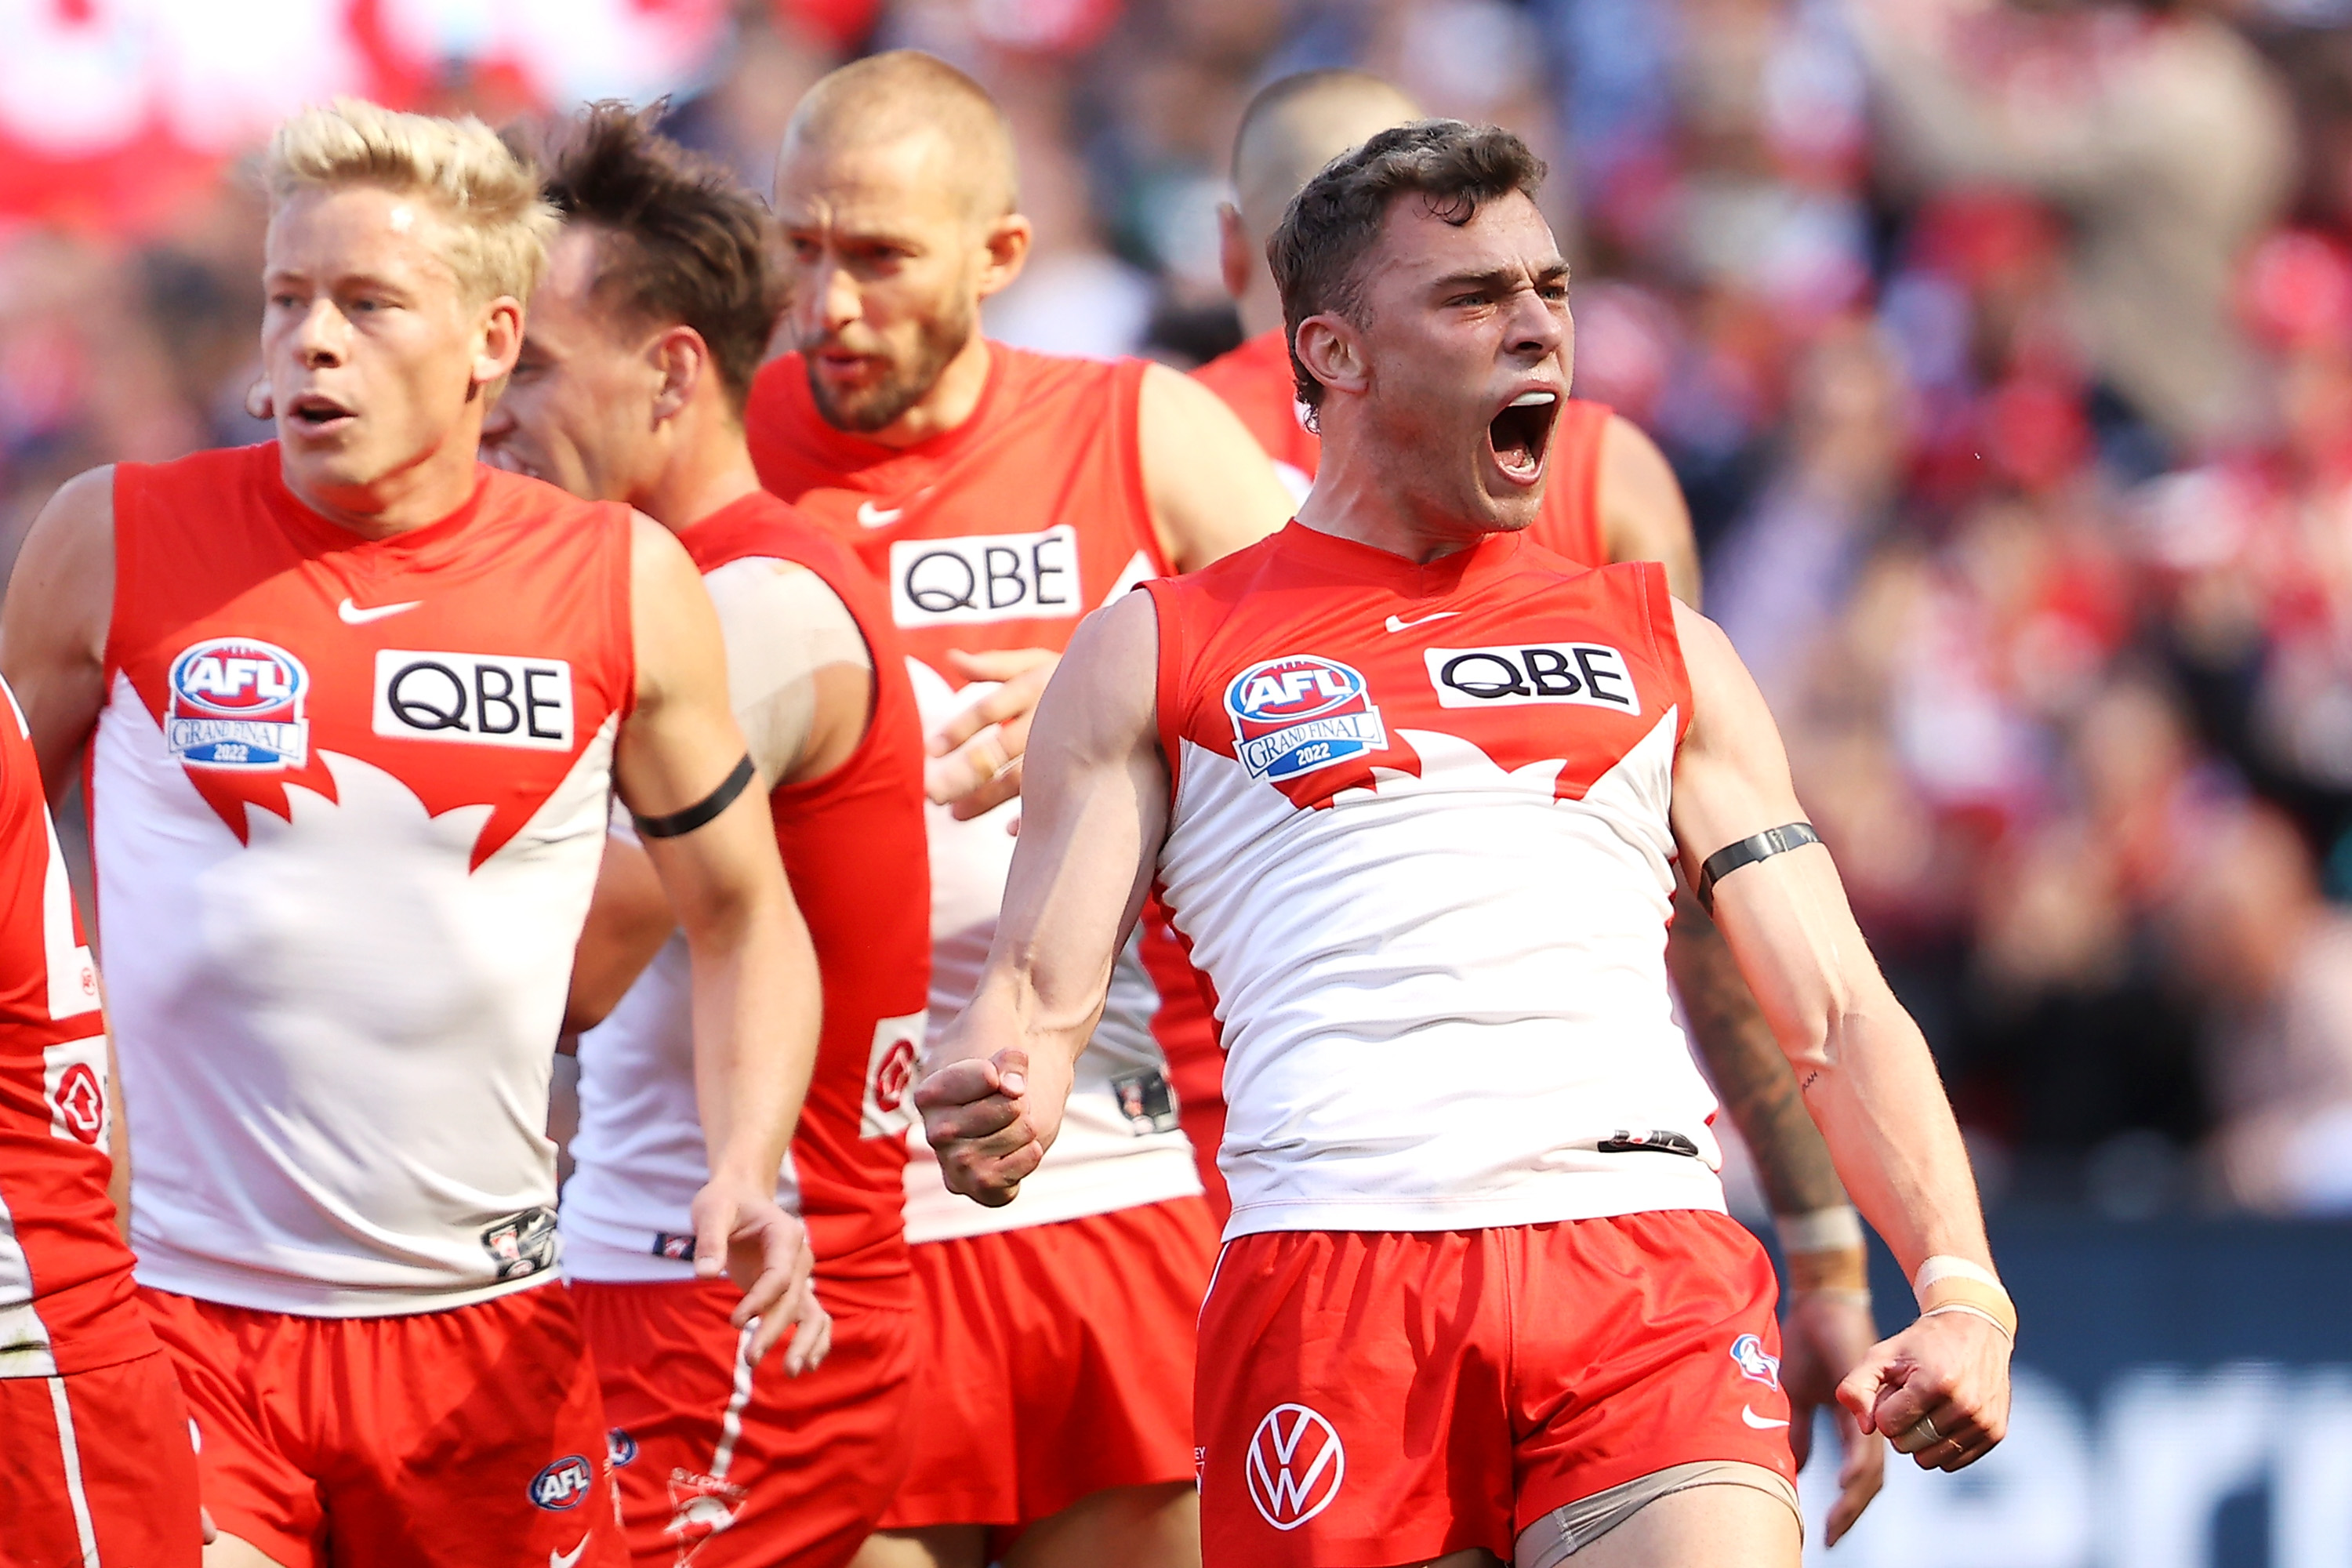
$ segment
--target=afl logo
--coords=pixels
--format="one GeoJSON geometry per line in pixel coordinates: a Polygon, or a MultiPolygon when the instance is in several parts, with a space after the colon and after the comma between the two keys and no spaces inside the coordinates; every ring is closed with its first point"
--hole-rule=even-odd
{"type": "Polygon", "coordinates": [[[1299,1404],[1284,1404],[1268,1412],[1259,1422],[1252,1436],[1245,1458],[1246,1486],[1252,1500],[1264,1520],[1275,1529],[1286,1531],[1305,1524],[1329,1507],[1344,1481],[1345,1448],[1334,1426],[1321,1414],[1299,1404]]]}
{"type": "Polygon", "coordinates": [[[168,752],[188,764],[211,767],[281,769],[302,766],[307,755],[308,727],[304,713],[309,680],[304,666],[291,653],[272,644],[246,638],[214,638],[184,649],[171,667],[164,726],[168,752]]]}
{"type": "Polygon", "coordinates": [[[1235,676],[1226,689],[1225,703],[1235,731],[1236,755],[1254,779],[1283,780],[1385,749],[1387,742],[1378,709],[1370,702],[1364,677],[1350,666],[1310,655],[1295,655],[1260,662],[1235,676]]]}
{"type": "Polygon", "coordinates": [[[572,1455],[556,1460],[541,1470],[529,1484],[530,1501],[542,1510],[561,1511],[576,1508],[587,1498],[593,1486],[593,1471],[584,1456],[572,1455]]]}

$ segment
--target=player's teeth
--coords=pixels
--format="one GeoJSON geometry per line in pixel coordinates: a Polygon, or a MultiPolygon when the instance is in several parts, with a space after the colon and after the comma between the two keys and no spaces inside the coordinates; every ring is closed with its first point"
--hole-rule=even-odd
{"type": "Polygon", "coordinates": [[[1555,400],[1556,395],[1543,391],[1531,391],[1516,397],[1509,406],[1515,407],[1548,405],[1555,400]]]}

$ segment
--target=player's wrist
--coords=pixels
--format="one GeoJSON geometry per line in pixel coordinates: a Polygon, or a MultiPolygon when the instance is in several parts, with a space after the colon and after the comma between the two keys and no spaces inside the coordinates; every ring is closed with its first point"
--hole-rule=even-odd
{"type": "Polygon", "coordinates": [[[1829,1295],[1869,1300],[1865,1248],[1860,1218],[1850,1205],[1842,1204],[1801,1214],[1775,1215],[1775,1226],[1781,1247],[1790,1294],[1829,1295]]]}
{"type": "Polygon", "coordinates": [[[1991,1268],[1954,1255],[1934,1255],[1924,1260],[1912,1279],[1921,1319],[1944,1315],[1964,1315],[1984,1320],[2013,1342],[2019,1320],[2013,1301],[1991,1268]]]}

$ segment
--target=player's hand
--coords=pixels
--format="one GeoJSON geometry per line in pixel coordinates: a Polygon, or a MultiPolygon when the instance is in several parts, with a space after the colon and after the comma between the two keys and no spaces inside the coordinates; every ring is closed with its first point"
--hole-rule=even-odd
{"type": "Polygon", "coordinates": [[[1798,1468],[1803,1469],[1811,1451],[1816,1410],[1827,1405],[1835,1418],[1842,1452],[1838,1497],[1826,1520],[1825,1544],[1833,1545],[1852,1527],[1884,1485],[1885,1446],[1835,1401],[1838,1383],[1866,1358],[1875,1335],[1866,1293],[1845,1290],[1793,1290],[1783,1326],[1783,1382],[1791,1405],[1791,1442],[1798,1468]]]}
{"type": "Polygon", "coordinates": [[[915,1103],[923,1116],[927,1139],[937,1152],[948,1188],[990,1207],[1002,1206],[1016,1196],[1021,1182],[1037,1168],[1046,1146],[1030,1113],[1030,1063],[1025,1050],[1009,1047],[987,1059],[969,1058],[953,1062],[925,1078],[915,1089],[915,1103]]]}
{"type": "Polygon", "coordinates": [[[1881,1433],[1921,1468],[1956,1471],[1980,1458],[2005,1436],[2010,1406],[2010,1339],[1990,1321],[1968,1313],[1948,1312],[1921,1318],[1896,1335],[1874,1346],[1837,1389],[1838,1401],[1855,1416],[1864,1431],[1881,1433]]]}
{"type": "Polygon", "coordinates": [[[965,682],[996,681],[999,688],[953,718],[929,739],[925,780],[929,799],[950,806],[957,820],[970,820],[1020,794],[1021,766],[1034,711],[1061,656],[1053,650],[1039,647],[977,653],[950,650],[946,656],[951,673],[965,682]]]}
{"type": "Polygon", "coordinates": [[[691,1209],[696,1242],[695,1271],[699,1279],[730,1277],[745,1294],[730,1314],[730,1323],[740,1329],[759,1319],[749,1357],[756,1364],[790,1329],[793,1336],[786,1368],[793,1376],[817,1363],[830,1345],[830,1322],[812,1289],[813,1254],[803,1222],[751,1184],[715,1179],[696,1194],[691,1209]]]}

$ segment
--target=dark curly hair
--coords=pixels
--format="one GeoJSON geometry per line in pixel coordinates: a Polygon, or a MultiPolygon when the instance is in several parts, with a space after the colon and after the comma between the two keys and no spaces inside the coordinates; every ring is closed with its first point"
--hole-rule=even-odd
{"type": "Polygon", "coordinates": [[[1282,300],[1297,395],[1309,409],[1319,409],[1325,390],[1297,358],[1295,341],[1301,321],[1326,311],[1361,321],[1361,264],[1377,243],[1391,204],[1402,195],[1418,195],[1433,216],[1457,226],[1469,223],[1482,204],[1515,192],[1536,193],[1548,169],[1518,136],[1503,129],[1448,120],[1425,120],[1381,131],[1328,164],[1297,193],[1266,247],[1269,262],[1282,300]]]}

